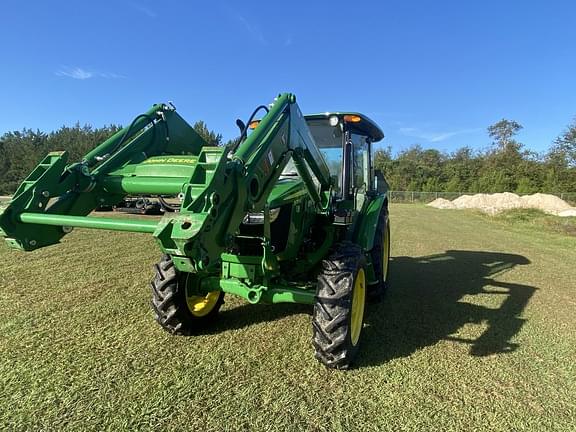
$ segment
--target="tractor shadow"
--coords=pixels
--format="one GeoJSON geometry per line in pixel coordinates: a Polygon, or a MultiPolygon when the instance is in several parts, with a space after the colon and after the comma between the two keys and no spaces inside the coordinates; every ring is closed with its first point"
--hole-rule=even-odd
{"type": "MultiPolygon", "coordinates": [[[[492,252],[449,250],[442,254],[420,257],[396,257],[391,261],[390,274],[390,288],[382,303],[368,306],[359,354],[355,364],[356,368],[380,365],[394,359],[409,356],[418,350],[445,340],[469,345],[469,354],[475,356],[484,356],[511,352],[519,348],[512,340],[526,322],[520,316],[537,288],[531,286],[495,281],[495,277],[518,266],[531,264],[528,259],[520,255],[492,252]],[[480,336],[474,339],[464,339],[452,336],[468,323],[484,324],[486,328],[480,336]],[[498,295],[497,308],[468,303],[469,298],[462,298],[477,295],[498,295]]],[[[218,320],[198,334],[214,334],[249,327],[260,323],[276,321],[297,314],[311,315],[312,307],[308,305],[290,304],[267,305],[263,304],[243,304],[220,312],[218,320]]]]}
{"type": "Polygon", "coordinates": [[[511,352],[519,347],[510,341],[520,330],[526,321],[520,317],[537,287],[496,281],[494,277],[517,266],[531,264],[528,259],[520,255],[491,252],[449,250],[442,254],[420,257],[396,257],[392,260],[390,270],[390,288],[383,302],[369,309],[363,334],[362,346],[355,367],[379,365],[396,358],[406,357],[424,347],[433,345],[442,340],[447,340],[470,345],[469,354],[475,356],[484,356],[511,352]],[[481,323],[488,327],[476,339],[463,339],[452,335],[468,323],[481,323]],[[468,303],[463,296],[497,295],[499,307],[495,308],[468,303]]]}

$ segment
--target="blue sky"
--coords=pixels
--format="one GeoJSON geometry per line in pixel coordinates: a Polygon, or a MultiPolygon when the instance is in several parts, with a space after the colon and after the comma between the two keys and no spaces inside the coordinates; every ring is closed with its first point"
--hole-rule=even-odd
{"type": "Polygon", "coordinates": [[[154,103],[172,100],[187,121],[205,120],[209,127],[232,139],[236,134],[235,118],[246,118],[256,105],[269,102],[278,92],[294,91],[304,112],[335,110],[361,111],[373,118],[386,132],[385,144],[398,151],[414,144],[450,151],[466,144],[481,149],[490,143],[485,127],[504,117],[520,122],[525,127],[519,138],[530,148],[542,152],[576,115],[576,1],[420,1],[328,2],[218,1],[204,2],[182,1],[19,1],[4,1],[1,12],[0,133],[25,127],[51,130],[77,122],[98,125],[127,122],[154,103]]]}

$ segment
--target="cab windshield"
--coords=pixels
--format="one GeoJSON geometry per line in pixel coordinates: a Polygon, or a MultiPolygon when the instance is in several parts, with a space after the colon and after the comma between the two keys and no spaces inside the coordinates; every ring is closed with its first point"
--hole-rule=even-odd
{"type": "MultiPolygon", "coordinates": [[[[340,127],[330,125],[328,119],[314,119],[312,120],[307,120],[307,124],[315,141],[319,148],[325,160],[330,171],[331,176],[335,179],[336,190],[340,189],[342,166],[342,147],[343,137],[340,127]]],[[[283,175],[297,175],[297,172],[291,159],[283,171],[283,175]]]]}

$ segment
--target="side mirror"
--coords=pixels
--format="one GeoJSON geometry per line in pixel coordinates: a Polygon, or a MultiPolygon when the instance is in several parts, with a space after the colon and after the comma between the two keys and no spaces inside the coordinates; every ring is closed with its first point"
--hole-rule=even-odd
{"type": "Polygon", "coordinates": [[[241,134],[243,134],[245,129],[246,129],[246,125],[245,124],[241,119],[237,119],[236,122],[236,124],[239,129],[241,134]]]}

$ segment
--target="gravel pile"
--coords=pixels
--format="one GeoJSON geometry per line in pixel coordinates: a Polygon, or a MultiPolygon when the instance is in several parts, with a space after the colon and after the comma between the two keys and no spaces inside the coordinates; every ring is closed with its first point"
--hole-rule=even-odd
{"type": "Polygon", "coordinates": [[[536,194],[523,196],[521,198],[524,203],[526,208],[534,208],[539,209],[547,213],[552,214],[558,215],[564,211],[573,209],[574,208],[560,198],[556,196],[547,194],[537,193],[536,194]]]}
{"type": "Polygon", "coordinates": [[[558,197],[553,195],[538,193],[531,195],[520,196],[513,193],[505,192],[503,193],[464,195],[459,197],[452,201],[441,198],[435,200],[428,204],[429,206],[442,209],[477,209],[486,213],[493,215],[506,210],[518,208],[532,208],[541,210],[548,214],[556,215],[565,217],[576,216],[576,209],[558,197]]]}
{"type": "Polygon", "coordinates": [[[454,209],[456,208],[455,204],[451,201],[443,198],[438,198],[427,205],[435,208],[444,209],[454,209]]]}
{"type": "Polygon", "coordinates": [[[484,212],[491,214],[495,214],[501,211],[516,208],[523,208],[523,203],[519,196],[513,193],[505,192],[504,193],[465,195],[454,200],[453,203],[458,209],[479,209],[484,212]]]}

